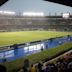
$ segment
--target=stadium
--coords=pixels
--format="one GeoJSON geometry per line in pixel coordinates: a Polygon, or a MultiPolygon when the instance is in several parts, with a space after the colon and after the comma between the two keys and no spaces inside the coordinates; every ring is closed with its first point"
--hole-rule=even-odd
{"type": "MultiPolygon", "coordinates": [[[[19,14],[13,11],[0,11],[0,71],[3,72],[29,72],[30,68],[28,67],[32,66],[34,68],[34,67],[39,65],[40,64],[42,69],[35,68],[36,69],[38,69],[38,71],[33,71],[36,72],[64,72],[66,71],[66,67],[62,68],[59,69],[59,66],[57,70],[57,68],[54,68],[57,67],[56,63],[58,63],[58,59],[64,66],[63,61],[63,59],[65,60],[64,62],[68,64],[68,66],[71,61],[72,63],[71,59],[72,61],[72,16],[69,12],[63,13],[60,14],[62,15],[57,15],[55,12],[55,15],[50,15],[46,16],[43,12],[23,12],[19,14]],[[3,70],[6,69],[6,71],[2,71],[2,66],[3,68],[3,70]],[[48,69],[50,71],[47,71],[47,67],[48,69]],[[51,67],[52,65],[53,67],[51,67]],[[50,66],[50,70],[49,68],[50,66]]],[[[69,66],[67,70],[72,70],[69,66]]],[[[62,66],[60,63],[60,67],[62,66]]]]}
{"type": "MultiPolygon", "coordinates": [[[[29,30],[27,31],[32,30],[53,30],[57,31],[55,30],[60,31],[71,31],[72,28],[71,27],[72,23],[71,25],[72,17],[72,16],[67,13],[60,15],[62,16],[43,16],[44,14],[42,12],[38,13],[32,12],[31,16],[23,15],[25,16],[5,16],[1,15],[3,16],[0,15],[0,26],[1,24],[0,28],[0,32],[1,30],[4,31],[20,31],[24,30],[22,31],[26,30],[24,31],[29,30]],[[65,20],[66,16],[65,18],[66,14],[68,14],[68,17],[70,18],[66,19],[65,20]],[[33,13],[36,15],[39,14],[38,16],[34,16],[33,13]]],[[[29,15],[31,12],[28,12],[29,15]]],[[[24,14],[27,13],[26,11],[24,14]]]]}

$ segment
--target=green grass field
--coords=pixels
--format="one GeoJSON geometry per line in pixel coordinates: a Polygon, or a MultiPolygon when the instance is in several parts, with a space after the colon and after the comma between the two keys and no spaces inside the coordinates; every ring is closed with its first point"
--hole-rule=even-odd
{"type": "Polygon", "coordinates": [[[72,32],[62,32],[48,31],[21,31],[17,32],[0,32],[0,46],[4,46],[18,43],[21,43],[34,41],[46,39],[54,37],[64,36],[70,34],[68,35],[72,35],[72,32]]]}

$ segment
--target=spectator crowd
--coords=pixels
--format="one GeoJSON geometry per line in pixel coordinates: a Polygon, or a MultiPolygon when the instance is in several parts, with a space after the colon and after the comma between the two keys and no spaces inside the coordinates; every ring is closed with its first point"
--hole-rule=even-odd
{"type": "MultiPolygon", "coordinates": [[[[26,63],[27,66],[23,67],[23,71],[22,72],[72,72],[72,52],[70,52],[70,53],[66,54],[65,55],[57,59],[58,59],[51,62],[50,61],[44,65],[41,61],[37,65],[33,65],[33,64],[29,67],[28,64],[30,63],[28,62],[28,64],[26,63]]],[[[21,71],[20,72],[21,72],[21,71]]]]}
{"type": "MultiPolygon", "coordinates": [[[[59,58],[52,61],[46,62],[46,64],[44,64],[41,60],[39,63],[30,65],[29,60],[27,59],[24,60],[24,64],[23,68],[20,69],[15,72],[72,72],[72,52],[68,52],[70,53],[65,54],[61,57],[59,57],[59,58]]],[[[7,72],[5,67],[4,67],[0,65],[0,72],[7,72]]]]}

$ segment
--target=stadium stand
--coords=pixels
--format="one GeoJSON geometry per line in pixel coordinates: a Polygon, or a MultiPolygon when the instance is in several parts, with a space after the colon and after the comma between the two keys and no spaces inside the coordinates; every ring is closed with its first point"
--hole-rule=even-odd
{"type": "Polygon", "coordinates": [[[23,70],[21,69],[17,72],[23,72],[23,71],[26,72],[72,72],[72,50],[69,51],[57,57],[56,58],[45,63],[44,64],[41,60],[39,63],[31,65],[31,67],[29,67],[24,71],[24,68],[23,70]]]}
{"type": "Polygon", "coordinates": [[[0,31],[16,31],[29,30],[51,30],[55,31],[53,30],[62,31],[72,31],[72,18],[70,15],[70,18],[66,19],[62,18],[62,16],[52,16],[38,17],[34,17],[20,16],[10,16],[0,15],[0,31]]]}

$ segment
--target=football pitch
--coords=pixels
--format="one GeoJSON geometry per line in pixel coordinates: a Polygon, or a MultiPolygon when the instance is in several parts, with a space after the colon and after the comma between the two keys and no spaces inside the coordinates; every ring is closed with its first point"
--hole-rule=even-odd
{"type": "Polygon", "coordinates": [[[18,44],[27,42],[31,42],[34,41],[47,39],[55,37],[63,36],[68,35],[72,35],[72,32],[63,32],[49,31],[21,31],[17,32],[0,32],[0,46],[3,46],[15,44],[17,43],[18,44]]]}

